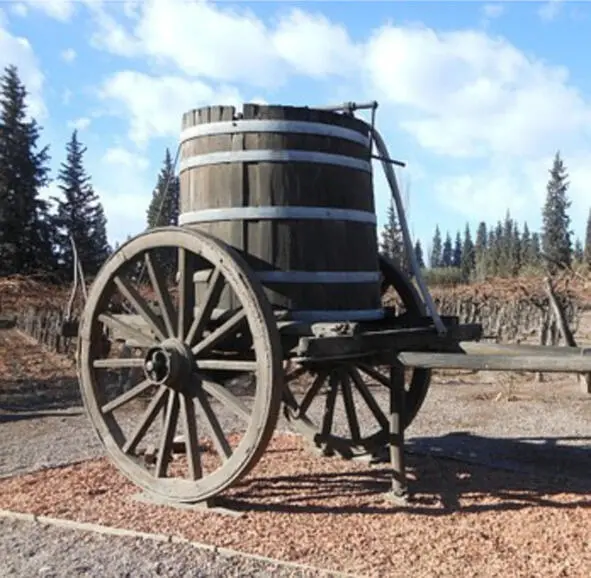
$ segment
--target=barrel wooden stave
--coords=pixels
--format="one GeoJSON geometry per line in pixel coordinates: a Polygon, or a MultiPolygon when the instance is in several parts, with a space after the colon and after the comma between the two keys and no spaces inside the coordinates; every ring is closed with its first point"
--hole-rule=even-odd
{"type": "MultiPolygon", "coordinates": [[[[208,209],[235,207],[319,207],[363,211],[375,216],[371,173],[354,168],[310,162],[233,162],[195,167],[181,171],[181,214],[208,209]]],[[[258,220],[234,220],[193,223],[185,225],[209,233],[237,248],[256,271],[361,272],[378,272],[376,223],[335,220],[262,219],[258,220]]],[[[364,145],[339,138],[298,133],[260,133],[224,134],[196,137],[182,144],[181,159],[218,152],[248,150],[299,150],[342,155],[369,162],[369,149],[364,145]]],[[[360,283],[264,283],[267,295],[273,305],[290,310],[325,311],[380,311],[379,281],[360,283]]],[[[243,120],[276,120],[321,122],[354,130],[367,137],[367,126],[357,119],[322,111],[293,107],[244,105],[243,120]]],[[[183,130],[201,124],[235,120],[235,107],[206,107],[184,114],[183,130]]]]}

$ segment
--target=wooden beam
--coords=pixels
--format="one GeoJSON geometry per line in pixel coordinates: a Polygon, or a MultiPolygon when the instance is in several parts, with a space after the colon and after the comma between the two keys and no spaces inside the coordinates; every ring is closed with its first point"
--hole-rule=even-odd
{"type": "Polygon", "coordinates": [[[449,369],[487,371],[538,371],[558,373],[584,373],[591,372],[591,356],[555,355],[542,356],[538,355],[486,355],[445,353],[404,352],[397,355],[400,362],[409,367],[418,367],[436,369],[449,369]]]}

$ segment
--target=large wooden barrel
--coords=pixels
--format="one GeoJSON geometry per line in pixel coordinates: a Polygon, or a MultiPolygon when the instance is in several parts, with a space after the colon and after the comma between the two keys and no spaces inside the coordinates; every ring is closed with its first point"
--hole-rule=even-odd
{"type": "Polygon", "coordinates": [[[372,320],[382,317],[375,214],[368,125],[361,120],[337,113],[300,107],[246,104],[238,116],[234,107],[216,106],[191,110],[183,115],[180,172],[180,225],[210,233],[239,250],[262,281],[272,305],[287,312],[292,319],[307,321],[350,320],[372,320]]]}

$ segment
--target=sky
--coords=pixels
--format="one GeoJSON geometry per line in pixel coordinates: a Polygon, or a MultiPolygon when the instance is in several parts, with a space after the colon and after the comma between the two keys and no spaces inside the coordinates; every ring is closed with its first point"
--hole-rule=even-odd
{"type": "MultiPolygon", "coordinates": [[[[167,147],[177,152],[182,113],[201,106],[253,102],[288,105],[329,105],[349,101],[378,100],[377,125],[392,156],[408,164],[396,172],[403,192],[412,234],[428,251],[436,224],[453,235],[469,223],[474,234],[479,220],[494,223],[509,211],[512,217],[539,230],[549,168],[558,149],[569,171],[572,230],[582,238],[591,204],[591,80],[587,61],[591,48],[591,2],[569,2],[565,0],[485,2],[466,1],[216,2],[177,0],[0,0],[0,67],[15,64],[30,94],[30,112],[43,127],[41,143],[50,145],[52,176],[56,175],[73,129],[88,150],[84,162],[107,213],[109,242],[120,241],[145,229],[146,212],[167,147]]],[[[376,164],[374,190],[379,227],[383,224],[390,197],[380,165],[376,164]]],[[[55,181],[42,194],[47,197],[57,194],[55,181]]]]}

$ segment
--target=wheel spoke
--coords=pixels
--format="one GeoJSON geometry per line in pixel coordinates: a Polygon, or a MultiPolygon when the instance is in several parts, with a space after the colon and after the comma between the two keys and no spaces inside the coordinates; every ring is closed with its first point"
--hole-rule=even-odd
{"type": "Polygon", "coordinates": [[[128,368],[132,368],[143,367],[144,363],[144,360],[140,358],[111,358],[107,359],[101,359],[93,361],[93,367],[99,369],[109,369],[128,368]]]}
{"type": "Polygon", "coordinates": [[[359,424],[355,407],[350,377],[346,372],[341,372],[341,386],[346,414],[353,443],[358,444],[361,438],[359,424]]]}
{"type": "Polygon", "coordinates": [[[234,372],[253,372],[257,370],[258,364],[256,361],[242,360],[207,359],[200,359],[196,361],[198,369],[203,370],[218,370],[234,372]]]}
{"type": "Polygon", "coordinates": [[[119,290],[128,301],[132,304],[136,311],[148,324],[156,336],[162,341],[166,340],[166,336],[162,329],[160,320],[151,309],[149,305],[136,289],[125,280],[118,276],[114,276],[114,281],[119,290]]]}
{"type": "Polygon", "coordinates": [[[378,371],[371,367],[364,364],[359,364],[359,368],[366,374],[386,387],[389,388],[391,387],[389,378],[385,376],[378,371]]]}
{"type": "Polygon", "coordinates": [[[204,411],[206,421],[212,434],[212,439],[218,453],[226,460],[230,458],[232,454],[232,450],[225,436],[220,423],[211,406],[207,397],[203,391],[200,389],[197,393],[197,397],[204,411]]]}
{"type": "Polygon", "coordinates": [[[194,481],[202,477],[202,472],[200,451],[198,439],[196,416],[193,398],[185,395],[180,395],[181,412],[186,439],[186,451],[188,462],[189,477],[194,481]]]}
{"type": "Polygon", "coordinates": [[[208,349],[212,347],[236,330],[241,323],[246,319],[246,312],[242,309],[236,313],[229,319],[195,346],[191,349],[194,355],[198,355],[205,352],[208,349]]]}
{"type": "Polygon", "coordinates": [[[208,289],[203,301],[203,305],[194,319],[192,324],[186,337],[185,342],[190,346],[195,338],[200,339],[207,324],[210,320],[215,306],[219,300],[225,285],[225,280],[219,268],[215,268],[211,276],[208,289]]]}
{"type": "Polygon", "coordinates": [[[327,372],[320,372],[317,376],[312,385],[305,394],[301,404],[297,413],[298,417],[305,415],[311,404],[318,393],[322,385],[325,381],[327,377],[327,372]]]}
{"type": "Polygon", "coordinates": [[[115,399],[101,407],[101,412],[104,414],[111,412],[132,400],[145,391],[153,385],[151,381],[146,379],[135,386],[131,389],[117,397],[115,399]]]}
{"type": "Polygon", "coordinates": [[[202,386],[204,390],[238,415],[245,419],[247,421],[249,421],[251,416],[248,409],[241,400],[229,391],[222,385],[216,382],[209,380],[202,380],[202,386]]]}
{"type": "Polygon", "coordinates": [[[331,432],[334,416],[336,401],[338,390],[338,383],[336,373],[331,373],[329,380],[329,386],[330,388],[326,398],[325,409],[323,418],[323,422],[321,434],[323,436],[329,436],[331,432]]]}
{"type": "Polygon", "coordinates": [[[178,315],[177,338],[183,341],[189,327],[189,323],[193,315],[193,304],[190,295],[194,293],[194,287],[192,275],[190,253],[181,247],[178,251],[178,271],[179,275],[178,298],[178,315]]]}
{"type": "Polygon", "coordinates": [[[98,320],[112,330],[117,331],[128,338],[134,339],[139,343],[148,347],[156,345],[156,340],[151,335],[147,334],[110,314],[106,313],[98,315],[98,320]]]}
{"type": "Polygon", "coordinates": [[[369,389],[363,380],[359,372],[356,368],[350,368],[349,373],[355,385],[365,402],[376,418],[382,428],[388,430],[389,426],[389,423],[387,418],[379,406],[377,402],[369,390],[369,389]]]}
{"type": "Polygon", "coordinates": [[[175,333],[172,321],[175,315],[174,309],[169,292],[166,288],[162,286],[161,280],[165,280],[165,274],[159,264],[151,259],[149,253],[145,253],[145,261],[152,286],[156,294],[163,319],[169,336],[173,337],[175,333]]]}
{"type": "Polygon", "coordinates": [[[156,477],[166,477],[167,470],[172,451],[172,446],[178,418],[179,408],[179,394],[174,391],[170,391],[168,397],[168,402],[165,419],[163,427],[162,437],[156,464],[156,477]]]}
{"type": "Polygon", "coordinates": [[[165,401],[165,395],[168,390],[162,385],[160,389],[155,395],[142,416],[139,423],[136,427],[128,441],[125,444],[122,449],[124,453],[129,453],[135,450],[138,444],[146,433],[163,406],[165,401]]]}

